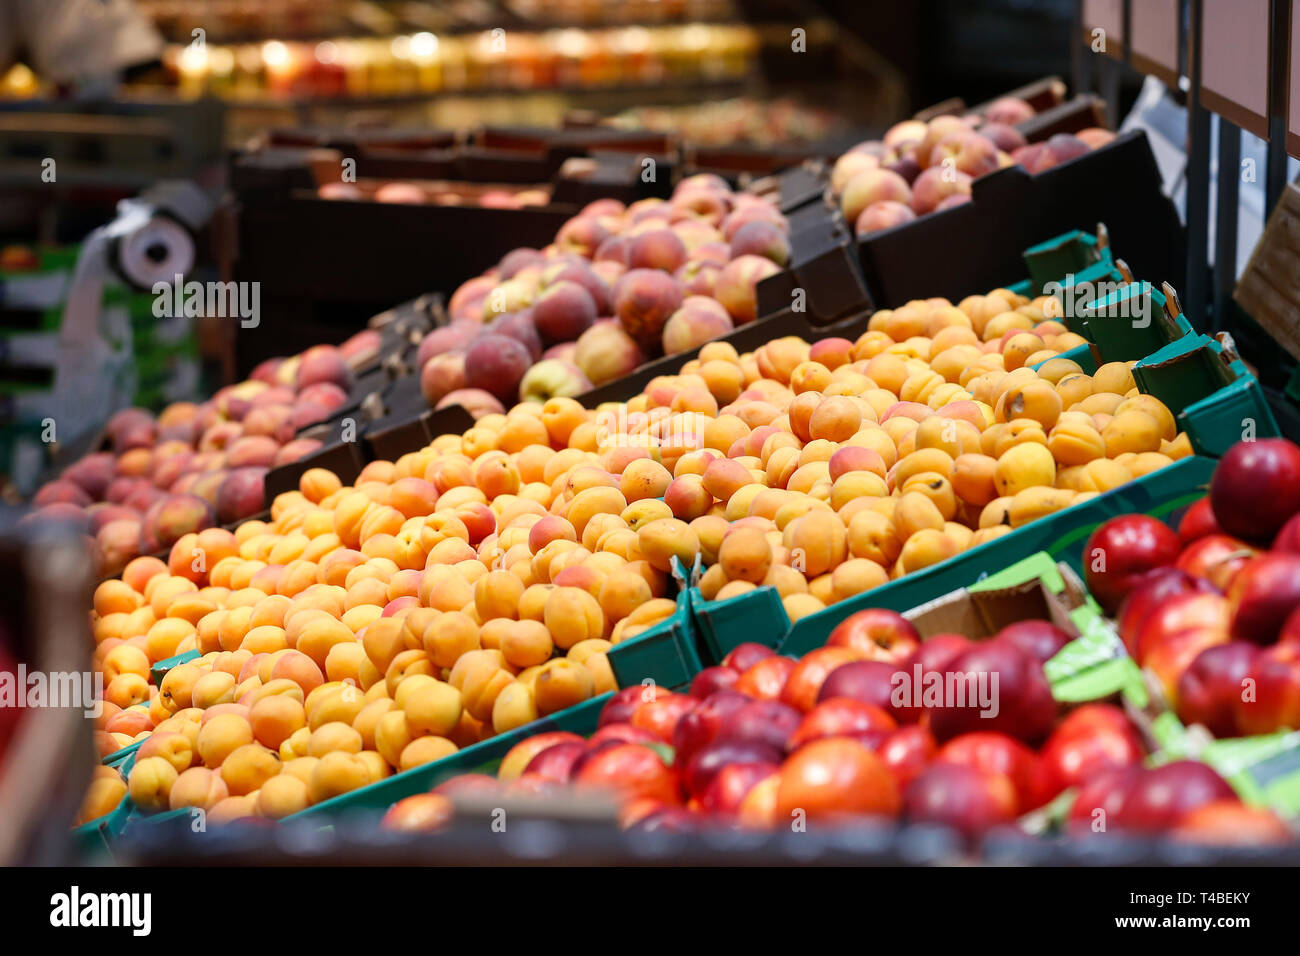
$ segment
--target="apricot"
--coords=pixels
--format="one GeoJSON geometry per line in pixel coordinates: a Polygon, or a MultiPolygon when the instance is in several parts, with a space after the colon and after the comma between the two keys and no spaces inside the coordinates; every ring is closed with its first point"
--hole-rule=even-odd
{"type": "Polygon", "coordinates": [[[1144,394],[1138,394],[1127,398],[1116,408],[1114,414],[1118,415],[1129,410],[1136,410],[1144,412],[1152,416],[1158,422],[1162,440],[1172,442],[1177,438],[1177,423],[1171,411],[1158,399],[1153,396],[1144,394]]]}
{"type": "Polygon", "coordinates": [[[537,713],[544,716],[567,708],[590,698],[594,691],[594,679],[592,673],[582,665],[566,659],[556,659],[543,665],[533,683],[533,696],[537,713]]]}
{"type": "Polygon", "coordinates": [[[669,572],[672,568],[672,559],[676,558],[689,568],[700,551],[700,542],[697,534],[687,523],[675,518],[665,518],[646,523],[638,531],[638,545],[646,560],[659,571],[669,572]]]}
{"type": "Polygon", "coordinates": [[[169,791],[168,809],[198,808],[209,810],[222,800],[229,796],[228,788],[219,773],[206,767],[194,766],[181,772],[169,791]]]}
{"type": "Polygon", "coordinates": [[[461,656],[480,647],[480,629],[478,624],[466,614],[459,612],[449,612],[438,618],[434,625],[427,629],[423,637],[423,646],[431,661],[438,667],[447,668],[454,666],[461,656]]]}
{"type": "Polygon", "coordinates": [[[843,561],[847,552],[847,533],[842,521],[833,512],[813,510],[795,519],[784,528],[782,542],[791,554],[791,566],[811,578],[830,570],[843,561]]]}
{"type": "Polygon", "coordinates": [[[297,775],[282,772],[267,780],[258,791],[256,805],[258,815],[270,819],[281,819],[303,810],[309,805],[309,797],[308,784],[297,775]]]}
{"type": "Polygon", "coordinates": [[[1094,391],[1122,395],[1133,388],[1135,384],[1130,366],[1124,362],[1112,362],[1101,365],[1092,376],[1094,391]]]}
{"type": "Polygon", "coordinates": [[[411,741],[400,753],[397,765],[398,770],[404,772],[418,766],[438,761],[455,753],[460,749],[451,740],[440,736],[424,736],[411,741]]]}
{"type": "Polygon", "coordinates": [[[83,799],[75,821],[77,826],[99,818],[115,810],[128,790],[127,784],[113,771],[109,776],[96,777],[91,782],[83,799]]]}
{"type": "Polygon", "coordinates": [[[236,714],[223,713],[205,720],[199,732],[197,745],[199,755],[205,766],[212,768],[219,767],[229,754],[240,747],[253,742],[253,732],[248,720],[236,714]]]}
{"type": "Polygon", "coordinates": [[[124,674],[134,674],[147,680],[150,673],[150,661],[148,655],[137,647],[127,644],[119,644],[105,654],[100,669],[106,682],[110,683],[118,676],[124,674]]]}
{"type": "Polygon", "coordinates": [[[1134,408],[1118,411],[1100,433],[1104,443],[1107,457],[1114,458],[1121,454],[1130,453],[1155,452],[1159,450],[1161,441],[1161,425],[1157,419],[1145,411],[1134,408]]]}
{"type": "Polygon", "coordinates": [[[728,579],[748,581],[757,584],[763,581],[772,564],[772,550],[765,534],[756,528],[736,527],[725,535],[718,552],[718,559],[728,579]]]}
{"type": "Polygon", "coordinates": [[[104,691],[104,699],[124,709],[131,707],[142,702],[148,702],[150,698],[150,686],[147,679],[136,673],[123,673],[109,681],[104,691]]]}
{"type": "Polygon", "coordinates": [[[1037,422],[1046,430],[1050,430],[1055,424],[1063,409],[1062,399],[1049,382],[1037,380],[1014,386],[1005,392],[1003,396],[1004,408],[1009,419],[1030,419],[1037,422]]]}
{"type": "Polygon", "coordinates": [[[462,710],[462,699],[460,691],[449,683],[436,680],[418,687],[401,705],[407,719],[408,728],[415,734],[428,734],[446,736],[452,732],[460,722],[462,710]]]}
{"type": "Polygon", "coordinates": [[[256,792],[262,785],[280,772],[281,763],[276,754],[257,743],[248,743],[237,748],[228,754],[221,764],[220,771],[221,776],[231,794],[237,796],[242,796],[256,792]]]}
{"type": "Polygon", "coordinates": [[[194,749],[189,736],[179,732],[161,732],[154,731],[141,745],[137,753],[137,760],[153,757],[160,757],[172,765],[178,774],[189,768],[194,758],[194,749]]]}
{"type": "Polygon", "coordinates": [[[1039,486],[1023,489],[1012,497],[1008,511],[1010,526],[1015,528],[1069,506],[1074,498],[1074,492],[1064,489],[1044,487],[1039,486]]]}
{"type": "Polygon", "coordinates": [[[363,749],[363,741],[360,733],[348,724],[338,721],[332,721],[322,724],[311,732],[307,752],[309,756],[321,757],[330,752],[339,751],[358,753],[363,749]]]}
{"type": "Polygon", "coordinates": [[[258,700],[250,707],[249,722],[254,737],[258,743],[273,750],[279,750],[280,745],[296,731],[306,726],[305,710],[301,701],[285,694],[271,694],[258,700]]]}
{"type": "Polygon", "coordinates": [[[928,528],[916,532],[903,543],[898,562],[904,572],[911,573],[940,562],[956,555],[960,551],[957,543],[942,531],[928,528]]]}
{"type": "Polygon", "coordinates": [[[841,601],[888,583],[889,578],[886,569],[875,561],[863,558],[851,558],[835,568],[831,575],[831,593],[834,601],[841,601]]]}
{"type": "Polygon", "coordinates": [[[128,792],[133,802],[145,812],[157,812],[168,808],[171,790],[178,778],[179,774],[175,766],[161,755],[136,759],[128,778],[128,792]]]}
{"type": "Polygon", "coordinates": [[[552,656],[554,646],[551,635],[544,623],[533,620],[511,622],[506,628],[500,642],[499,647],[508,663],[513,667],[521,669],[543,663],[552,656]]]}
{"type": "Polygon", "coordinates": [[[367,785],[372,780],[366,760],[359,755],[342,752],[332,752],[320,758],[313,768],[308,785],[308,798],[313,805],[367,785]]]}
{"type": "Polygon", "coordinates": [[[826,604],[816,597],[808,593],[797,593],[782,598],[782,603],[788,618],[793,623],[819,611],[825,610],[826,604]]]}
{"type": "Polygon", "coordinates": [[[572,587],[557,587],[547,598],[544,610],[543,621],[556,647],[566,650],[581,641],[604,636],[606,623],[600,603],[586,591],[572,587]]]}
{"type": "Polygon", "coordinates": [[[1012,496],[1027,487],[1040,486],[1051,486],[1055,483],[1056,466],[1051,452],[1043,445],[1033,442],[1027,442],[1009,447],[998,459],[994,477],[998,493],[1003,496],[1012,496]]]}
{"type": "Polygon", "coordinates": [[[1077,481],[1078,492],[1094,492],[1103,493],[1128,482],[1132,479],[1132,474],[1126,467],[1111,459],[1096,459],[1083,465],[1077,481]]]}
{"type": "Polygon", "coordinates": [[[1048,447],[1055,459],[1061,464],[1068,466],[1078,466],[1106,455],[1106,446],[1102,435],[1092,426],[1091,421],[1066,420],[1063,418],[1051,431],[1048,437],[1048,447]]]}
{"type": "Polygon", "coordinates": [[[945,517],[929,497],[918,492],[912,491],[903,494],[897,501],[894,512],[893,522],[900,540],[905,541],[918,531],[927,528],[942,530],[945,522],[945,517]]]}

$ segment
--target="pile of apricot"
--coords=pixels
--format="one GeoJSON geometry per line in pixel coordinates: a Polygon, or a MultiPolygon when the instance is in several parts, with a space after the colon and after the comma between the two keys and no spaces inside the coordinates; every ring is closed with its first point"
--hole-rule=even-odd
{"type": "MultiPolygon", "coordinates": [[[[97,722],[101,754],[144,739],[126,787],[143,810],[199,806],[223,820],[254,814],[277,818],[432,760],[615,688],[607,651],[663,621],[674,611],[669,582],[675,559],[708,567],[699,584],[705,599],[729,597],[765,584],[776,587],[792,620],[928,566],[1190,454],[1167,407],[1136,390],[1129,365],[1112,362],[1090,375],[1060,354],[1083,341],[1050,316],[1054,303],[997,290],[957,304],[936,298],[877,313],[859,339],[779,339],[741,356],[728,343],[710,343],[676,376],[659,377],[629,402],[588,411],[569,398],[521,404],[391,462],[372,462],[350,486],[322,468],[306,471],[297,490],[276,497],[268,520],[185,535],[166,561],[141,556],[94,596],[95,666],[105,674],[104,712],[97,722]],[[150,666],[188,650],[202,655],[150,685],[150,666]]],[[[92,790],[83,819],[107,813],[122,795],[106,775],[92,790]]]]}

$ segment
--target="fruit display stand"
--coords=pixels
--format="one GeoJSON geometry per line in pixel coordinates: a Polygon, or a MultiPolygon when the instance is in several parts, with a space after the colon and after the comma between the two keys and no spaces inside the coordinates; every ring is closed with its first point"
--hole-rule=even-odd
{"type": "MultiPolygon", "coordinates": [[[[1075,546],[1091,529],[1109,517],[1133,511],[1164,515],[1200,497],[1214,467],[1213,458],[1192,457],[1087,501],[1038,519],[995,540],[820,611],[791,625],[775,588],[763,587],[723,601],[694,600],[692,606],[700,633],[716,664],[738,643],[759,640],[774,646],[806,647],[816,633],[826,630],[864,606],[910,607],[958,585],[974,569],[1001,568],[1040,550],[1072,563],[1079,560],[1075,546]]],[[[1150,360],[1135,367],[1134,378],[1169,407],[1202,455],[1219,448],[1218,454],[1240,438],[1241,422],[1249,417],[1261,437],[1278,434],[1257,382],[1241,365],[1223,366],[1227,384],[1219,377],[1207,380],[1200,362],[1208,355],[1222,355],[1206,337],[1186,337],[1168,347],[1169,355],[1158,358],[1158,367],[1171,375],[1146,382],[1140,376],[1150,360]]]]}

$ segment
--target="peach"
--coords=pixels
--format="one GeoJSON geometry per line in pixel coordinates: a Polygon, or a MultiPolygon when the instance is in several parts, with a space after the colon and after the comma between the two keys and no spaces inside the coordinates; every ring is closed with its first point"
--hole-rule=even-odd
{"type": "MultiPolygon", "coordinates": [[[[624,331],[644,349],[653,350],[659,347],[665,324],[683,302],[682,286],[670,275],[652,268],[631,268],[615,282],[613,290],[613,309],[624,331]]],[[[581,359],[582,346],[579,340],[579,365],[593,382],[598,382],[583,366],[581,359]]]]}
{"type": "Polygon", "coordinates": [[[128,777],[128,791],[134,803],[147,812],[156,812],[168,808],[170,792],[179,775],[177,770],[172,763],[160,756],[137,759],[128,777]]]}
{"type": "Polygon", "coordinates": [[[921,215],[934,211],[945,201],[956,195],[970,196],[972,177],[966,173],[947,166],[940,165],[931,167],[922,171],[912,186],[911,205],[914,211],[921,215]]]}
{"type": "Polygon", "coordinates": [[[231,523],[255,514],[263,508],[264,497],[263,484],[267,467],[247,466],[231,470],[221,483],[217,492],[216,503],[217,518],[223,523],[231,523]]]}
{"type": "Polygon", "coordinates": [[[652,228],[633,236],[627,245],[626,264],[630,270],[661,270],[665,272],[673,272],[687,260],[688,252],[685,244],[676,232],[668,228],[652,228]]]}
{"type": "Polygon", "coordinates": [[[853,224],[867,207],[878,202],[891,201],[909,205],[912,200],[912,191],[905,179],[897,173],[884,168],[870,168],[860,172],[847,182],[840,197],[841,211],[846,221],[853,224]]]}
{"type": "Polygon", "coordinates": [[[573,361],[594,386],[629,374],[645,361],[645,354],[637,342],[616,320],[599,320],[579,337],[573,361]]]}
{"type": "Polygon", "coordinates": [[[853,225],[855,235],[862,236],[904,225],[916,218],[916,213],[903,201],[888,199],[875,201],[863,208],[853,225]]]}
{"type": "Polygon", "coordinates": [[[420,394],[424,396],[424,401],[434,406],[449,394],[465,387],[465,359],[464,352],[443,352],[443,355],[436,355],[420,366],[420,394]]]}
{"type": "Polygon", "coordinates": [[[715,285],[714,297],[723,305],[735,324],[740,325],[753,321],[757,318],[757,286],[762,280],[780,272],[780,267],[770,259],[760,256],[746,254],[733,259],[719,272],[715,285]]]}
{"type": "Polygon", "coordinates": [[[692,350],[731,331],[734,327],[731,317],[716,299],[691,294],[683,300],[680,307],[671,314],[666,321],[661,335],[663,351],[668,355],[692,350]]]}

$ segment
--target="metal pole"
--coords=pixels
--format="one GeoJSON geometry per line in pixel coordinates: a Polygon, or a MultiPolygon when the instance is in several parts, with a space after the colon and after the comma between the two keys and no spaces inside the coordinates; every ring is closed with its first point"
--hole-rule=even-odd
{"type": "Polygon", "coordinates": [[[1287,124],[1286,107],[1289,78],[1288,72],[1291,0],[1271,0],[1271,9],[1269,115],[1269,138],[1267,155],[1265,219],[1269,216],[1279,200],[1287,181],[1287,161],[1286,144],[1287,124]]]}
{"type": "Polygon", "coordinates": [[[1236,276],[1239,186],[1240,182],[1241,132],[1235,125],[1219,117],[1217,192],[1216,201],[1212,332],[1232,331],[1228,326],[1228,313],[1236,276]]]}
{"type": "Polygon", "coordinates": [[[1210,158],[1210,114],[1200,103],[1202,68],[1201,46],[1203,26],[1203,0],[1191,0],[1191,15],[1189,37],[1190,86],[1187,99],[1188,116],[1186,214],[1188,250],[1186,288],[1184,306],[1194,326],[1202,329],[1206,327],[1206,306],[1209,300],[1207,276],[1208,211],[1210,158]]]}

